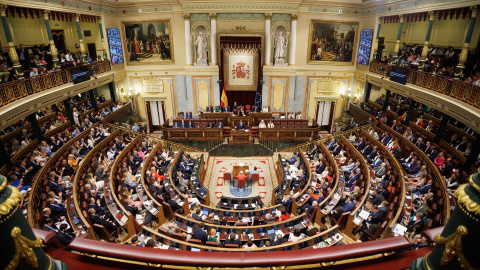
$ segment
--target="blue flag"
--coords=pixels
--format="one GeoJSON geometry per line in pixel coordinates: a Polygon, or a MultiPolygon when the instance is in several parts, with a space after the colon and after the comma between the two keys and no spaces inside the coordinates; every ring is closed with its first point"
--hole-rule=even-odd
{"type": "Polygon", "coordinates": [[[262,109],[262,99],[260,86],[261,88],[262,84],[258,84],[258,85],[255,98],[255,105],[257,108],[257,112],[260,112],[262,109]]]}

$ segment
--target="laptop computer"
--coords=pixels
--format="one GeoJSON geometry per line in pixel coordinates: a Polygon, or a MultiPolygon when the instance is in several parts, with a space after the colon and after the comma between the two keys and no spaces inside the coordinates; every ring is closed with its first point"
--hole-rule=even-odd
{"type": "Polygon", "coordinates": [[[203,208],[203,215],[208,216],[209,212],[209,209],[207,208],[203,208]]]}
{"type": "Polygon", "coordinates": [[[276,236],[275,231],[275,229],[269,229],[267,232],[267,234],[271,242],[273,242],[274,241],[276,236]]]}

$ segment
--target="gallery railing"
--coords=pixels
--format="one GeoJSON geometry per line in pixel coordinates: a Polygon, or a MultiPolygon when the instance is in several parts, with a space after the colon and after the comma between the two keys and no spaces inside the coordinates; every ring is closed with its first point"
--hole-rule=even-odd
{"type": "MultiPolygon", "coordinates": [[[[443,94],[463,102],[480,109],[480,87],[463,81],[452,79],[454,78],[436,75],[430,73],[412,69],[401,67],[397,67],[399,68],[407,70],[407,83],[408,83],[443,94]]],[[[393,66],[380,62],[372,61],[370,64],[369,71],[378,74],[390,77],[391,67],[393,66]]]]}
{"type": "MultiPolygon", "coordinates": [[[[73,67],[53,72],[48,74],[40,75],[31,78],[18,80],[1,84],[0,85],[0,107],[4,106],[10,103],[33,94],[52,88],[67,84],[72,82],[71,70],[73,67]]],[[[107,72],[111,70],[111,65],[109,61],[102,61],[88,64],[90,76],[107,72]]]]}

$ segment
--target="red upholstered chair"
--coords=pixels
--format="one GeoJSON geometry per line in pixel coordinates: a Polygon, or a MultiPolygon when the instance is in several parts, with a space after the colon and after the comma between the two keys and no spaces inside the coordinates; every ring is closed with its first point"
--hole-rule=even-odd
{"type": "Polygon", "coordinates": [[[248,105],[248,103],[245,107],[245,113],[251,113],[251,105],[248,105]]]}
{"type": "Polygon", "coordinates": [[[259,174],[252,174],[252,183],[258,181],[259,179],[259,174]]]}
{"type": "Polygon", "coordinates": [[[220,247],[219,246],[218,242],[208,241],[206,242],[206,246],[216,247],[220,247]]]}
{"type": "Polygon", "coordinates": [[[245,179],[238,179],[237,182],[237,189],[240,189],[238,188],[243,187],[245,189],[246,182],[245,179]]]}
{"type": "Polygon", "coordinates": [[[93,224],[93,228],[96,235],[100,238],[107,241],[110,239],[115,232],[109,233],[103,225],[97,224],[93,224]]]}
{"type": "Polygon", "coordinates": [[[225,248],[238,248],[240,247],[236,244],[225,244],[225,248]]]}
{"type": "Polygon", "coordinates": [[[224,172],[224,181],[230,181],[230,183],[232,178],[231,177],[231,173],[229,172],[224,172]]]}
{"type": "Polygon", "coordinates": [[[202,240],[196,239],[190,239],[189,242],[190,243],[198,245],[203,245],[201,241],[202,240]]]}

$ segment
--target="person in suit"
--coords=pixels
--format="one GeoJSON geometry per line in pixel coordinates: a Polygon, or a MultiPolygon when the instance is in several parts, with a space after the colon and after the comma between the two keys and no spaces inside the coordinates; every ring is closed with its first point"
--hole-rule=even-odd
{"type": "Polygon", "coordinates": [[[421,151],[425,151],[426,147],[426,145],[422,138],[418,138],[416,143],[415,144],[421,151]]]}
{"type": "Polygon", "coordinates": [[[335,143],[335,147],[333,148],[332,152],[334,155],[338,155],[339,154],[341,150],[341,146],[337,143],[335,143]]]}
{"type": "Polygon", "coordinates": [[[365,226],[364,228],[362,224],[362,229],[360,239],[363,243],[364,242],[369,240],[368,236],[370,236],[365,232],[367,232],[372,235],[374,235],[376,231],[380,228],[380,222],[378,219],[374,218],[373,217],[370,221],[370,223],[364,224],[365,226]]]}
{"type": "Polygon", "coordinates": [[[236,102],[234,102],[231,108],[233,111],[237,110],[238,106],[236,102]]]}
{"type": "Polygon", "coordinates": [[[237,129],[242,130],[244,130],[246,127],[244,122],[242,121],[244,120],[240,120],[239,124],[237,125],[237,129]]]}
{"type": "Polygon", "coordinates": [[[213,107],[209,105],[209,106],[206,107],[206,112],[209,113],[213,112],[213,107]]]}
{"type": "Polygon", "coordinates": [[[186,126],[185,122],[182,118],[181,122],[180,122],[178,127],[181,128],[185,128],[186,126]]]}
{"type": "Polygon", "coordinates": [[[369,144],[368,144],[360,151],[364,157],[365,157],[370,154],[370,153],[372,150],[372,146],[369,144]]]}
{"type": "Polygon", "coordinates": [[[108,221],[96,214],[95,210],[94,208],[90,208],[88,211],[92,223],[102,225],[106,228],[109,233],[111,233],[117,230],[117,229],[116,225],[111,222],[108,221]]]}
{"type": "Polygon", "coordinates": [[[214,126],[215,125],[211,122],[208,122],[207,127],[208,128],[213,128],[214,126]]]}
{"type": "Polygon", "coordinates": [[[375,167],[373,170],[375,171],[375,175],[377,178],[381,178],[382,176],[386,174],[386,163],[383,162],[379,167],[375,167]]]}
{"type": "Polygon", "coordinates": [[[202,221],[199,225],[199,228],[197,228],[194,230],[193,237],[194,239],[201,240],[202,244],[206,246],[207,238],[208,240],[207,235],[204,229],[205,225],[202,221]]]}
{"type": "Polygon", "coordinates": [[[374,146],[373,148],[365,157],[369,163],[373,163],[373,159],[377,156],[378,150],[378,146],[374,146]]]}
{"type": "Polygon", "coordinates": [[[189,128],[193,128],[194,126],[192,122],[193,121],[188,121],[187,126],[185,127],[189,128]]]}
{"type": "Polygon", "coordinates": [[[345,212],[349,212],[353,210],[356,203],[353,199],[352,196],[348,196],[346,200],[344,205],[342,206],[341,207],[342,211],[345,212]]]}
{"type": "Polygon", "coordinates": [[[280,245],[288,241],[288,238],[286,237],[284,237],[280,234],[278,234],[276,238],[276,240],[271,243],[272,246],[279,245],[280,245]]]}
{"type": "Polygon", "coordinates": [[[56,232],[58,240],[62,243],[62,244],[66,246],[70,244],[75,238],[75,237],[79,235],[80,231],[77,231],[76,235],[72,235],[71,233],[67,232],[68,225],[64,223],[60,225],[60,229],[56,232]]]}
{"type": "Polygon", "coordinates": [[[432,189],[432,179],[429,179],[425,185],[420,187],[418,187],[412,190],[412,193],[417,196],[422,195],[420,194],[425,194],[430,190],[432,189]]]}
{"type": "Polygon", "coordinates": [[[381,223],[384,219],[384,217],[386,213],[386,208],[385,210],[383,206],[381,210],[378,205],[373,205],[371,210],[370,217],[372,219],[378,219],[381,223]]]}
{"type": "Polygon", "coordinates": [[[332,138],[330,142],[328,143],[327,148],[331,151],[332,151],[335,145],[335,138],[332,138]]]}
{"type": "Polygon", "coordinates": [[[250,182],[252,179],[252,175],[254,174],[259,175],[259,171],[258,173],[256,165],[253,170],[253,171],[250,172],[250,182]]]}
{"type": "Polygon", "coordinates": [[[417,162],[413,164],[409,167],[405,168],[405,171],[408,173],[406,174],[413,175],[415,174],[421,169],[422,165],[421,160],[417,160],[419,161],[415,161],[417,162]]]}
{"type": "Polygon", "coordinates": [[[201,209],[197,209],[195,213],[193,215],[192,213],[192,218],[198,221],[203,221],[203,220],[201,216],[201,209]]]}
{"type": "Polygon", "coordinates": [[[462,137],[462,141],[458,144],[455,147],[456,150],[462,153],[467,149],[467,146],[468,142],[466,137],[464,137],[466,136],[462,137]]]}
{"type": "Polygon", "coordinates": [[[225,245],[228,244],[235,244],[239,246],[237,247],[241,247],[242,243],[239,239],[236,239],[236,234],[232,232],[231,234],[230,232],[230,236],[229,239],[225,240],[225,245]]]}
{"type": "Polygon", "coordinates": [[[192,112],[191,111],[187,111],[185,115],[185,118],[188,119],[192,119],[193,117],[192,112]]]}
{"type": "Polygon", "coordinates": [[[230,112],[230,110],[228,106],[227,106],[223,108],[223,112],[230,112]]]}
{"type": "Polygon", "coordinates": [[[55,227],[53,223],[54,223],[52,218],[46,218],[42,227],[42,230],[48,231],[52,231],[56,233],[57,233],[58,229],[55,227]]]}
{"type": "Polygon", "coordinates": [[[421,213],[417,212],[414,217],[410,217],[410,220],[404,220],[404,224],[407,228],[407,231],[411,232],[415,226],[420,226],[422,229],[424,225],[423,217],[425,216],[421,213]]]}
{"type": "Polygon", "coordinates": [[[373,200],[372,204],[377,206],[381,204],[385,199],[381,193],[381,190],[379,189],[374,189],[373,192],[374,197],[373,200]]]}
{"type": "Polygon", "coordinates": [[[318,148],[316,144],[313,149],[308,153],[309,158],[312,159],[317,152],[318,150],[318,148]]]}
{"type": "Polygon", "coordinates": [[[176,199],[176,195],[174,195],[173,199],[169,197],[169,195],[166,199],[166,203],[169,204],[173,212],[176,212],[178,210],[179,213],[182,213],[183,211],[183,210],[179,204],[178,206],[178,204],[174,199],[176,199]]]}
{"type": "Polygon", "coordinates": [[[50,208],[52,216],[65,216],[66,214],[66,210],[64,205],[55,203],[53,198],[48,198],[47,201],[48,207],[50,208]]]}
{"type": "Polygon", "coordinates": [[[391,137],[389,136],[388,132],[385,132],[385,133],[382,137],[381,141],[383,145],[387,145],[390,141],[391,137]]]}
{"type": "Polygon", "coordinates": [[[438,155],[438,153],[435,146],[431,146],[431,150],[429,154],[426,155],[433,161],[438,155]]]}
{"type": "Polygon", "coordinates": [[[344,185],[347,187],[351,187],[353,184],[354,183],[359,179],[360,179],[361,171],[360,167],[359,169],[358,167],[355,172],[352,172],[348,180],[348,182],[344,185]]]}

